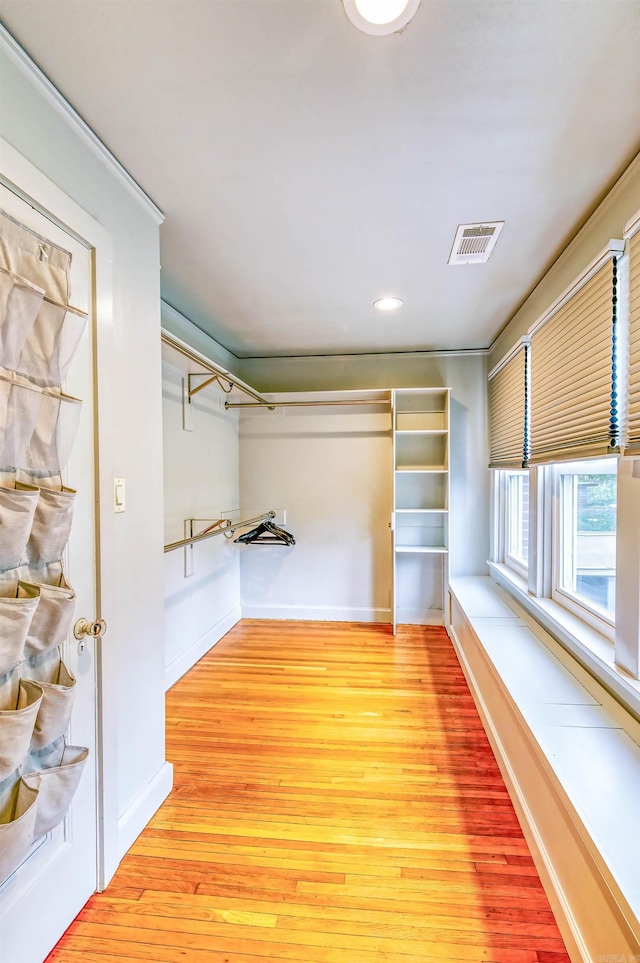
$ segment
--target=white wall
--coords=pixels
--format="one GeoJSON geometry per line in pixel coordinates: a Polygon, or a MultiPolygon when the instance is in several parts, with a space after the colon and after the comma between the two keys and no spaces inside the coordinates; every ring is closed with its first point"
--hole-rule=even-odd
{"type": "MultiPolygon", "coordinates": [[[[182,383],[189,369],[198,368],[169,348],[164,347],[163,380],[164,487],[165,495],[165,542],[177,541],[184,537],[183,521],[191,518],[214,519],[222,513],[239,508],[238,414],[223,409],[224,395],[216,385],[211,385],[192,398],[192,431],[183,430],[182,383]]],[[[238,551],[224,536],[216,536],[193,547],[193,574],[185,577],[185,550],[179,549],[165,555],[164,566],[165,654],[165,678],[167,689],[240,619],[240,575],[238,551]]]]}
{"type": "Polygon", "coordinates": [[[244,617],[364,621],[389,621],[391,602],[391,548],[389,522],[392,505],[392,455],[390,410],[366,406],[359,408],[295,408],[270,410],[252,409],[242,415],[240,433],[240,488],[242,505],[248,509],[285,509],[286,527],[296,538],[296,546],[257,545],[238,548],[241,558],[242,610],[244,617]]]}
{"type": "MultiPolygon", "coordinates": [[[[489,489],[486,384],[486,359],[483,354],[471,353],[467,354],[409,353],[405,354],[256,359],[241,359],[240,375],[251,385],[264,392],[365,389],[370,388],[448,386],[452,388],[450,457],[451,485],[450,518],[450,575],[486,574],[489,549],[489,489]]],[[[241,467],[244,458],[243,427],[241,433],[241,467]]],[[[387,462],[391,472],[391,453],[387,462]]]]}
{"type": "Polygon", "coordinates": [[[112,496],[114,475],[127,478],[127,512],[115,516],[109,499],[101,505],[103,613],[110,626],[104,645],[109,689],[117,692],[105,736],[116,762],[109,775],[108,796],[114,807],[104,812],[106,834],[122,854],[170,786],[170,767],[165,766],[164,711],[162,500],[161,371],[160,350],[159,221],[79,134],[76,126],[0,48],[1,134],[6,140],[109,231],[113,244],[113,321],[108,330],[99,326],[100,476],[103,493],[112,496]]]}

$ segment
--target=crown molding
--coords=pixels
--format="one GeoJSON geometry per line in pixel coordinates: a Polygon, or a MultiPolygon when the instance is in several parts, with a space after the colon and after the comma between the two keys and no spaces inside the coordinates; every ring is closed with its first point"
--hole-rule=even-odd
{"type": "Polygon", "coordinates": [[[530,345],[531,340],[529,336],[525,335],[520,338],[491,370],[488,374],[488,381],[492,380],[521,350],[530,345]]]}
{"type": "Polygon", "coordinates": [[[82,141],[102,163],[112,171],[129,192],[152,217],[159,226],[164,220],[164,214],[70,104],[2,24],[0,24],[0,49],[30,82],[37,88],[47,101],[69,124],[82,141]]]}
{"type": "Polygon", "coordinates": [[[640,210],[625,224],[624,231],[624,236],[627,240],[632,237],[640,231],[640,210]]]}
{"type": "Polygon", "coordinates": [[[419,358],[455,357],[488,356],[490,348],[472,348],[470,349],[455,349],[404,351],[370,352],[345,352],[333,354],[283,355],[257,355],[239,356],[240,362],[297,362],[301,363],[322,360],[336,361],[340,359],[391,358],[419,358]]]}

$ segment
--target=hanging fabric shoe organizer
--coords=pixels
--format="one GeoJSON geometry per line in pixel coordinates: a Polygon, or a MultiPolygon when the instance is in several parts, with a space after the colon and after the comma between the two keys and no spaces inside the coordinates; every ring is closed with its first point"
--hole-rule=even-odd
{"type": "Polygon", "coordinates": [[[69,636],[74,615],[75,593],[65,580],[62,561],[72,523],[75,492],[61,481],[75,439],[81,412],[81,401],[63,392],[63,383],[86,324],[86,315],[69,305],[69,271],[71,255],[0,211],[0,498],[0,885],[21,865],[34,840],[56,828],[66,816],[88,756],[87,748],[66,745],[66,735],[73,707],[77,681],[62,660],[62,648],[69,636]]]}

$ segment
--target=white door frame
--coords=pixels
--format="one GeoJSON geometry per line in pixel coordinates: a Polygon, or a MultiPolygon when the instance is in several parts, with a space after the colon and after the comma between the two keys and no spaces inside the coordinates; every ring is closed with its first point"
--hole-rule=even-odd
{"type": "MultiPolygon", "coordinates": [[[[114,585],[115,555],[111,483],[114,467],[104,461],[109,455],[109,445],[99,446],[103,436],[104,412],[108,404],[106,386],[109,382],[110,368],[109,360],[112,356],[113,326],[112,237],[101,225],[0,136],[0,181],[46,217],[90,247],[93,277],[94,373],[94,464],[96,484],[95,542],[96,546],[96,618],[105,618],[113,631],[115,619],[115,598],[114,585]]],[[[117,869],[119,857],[117,734],[116,649],[112,632],[95,642],[97,693],[96,746],[97,816],[96,889],[103,890],[117,869]]]]}

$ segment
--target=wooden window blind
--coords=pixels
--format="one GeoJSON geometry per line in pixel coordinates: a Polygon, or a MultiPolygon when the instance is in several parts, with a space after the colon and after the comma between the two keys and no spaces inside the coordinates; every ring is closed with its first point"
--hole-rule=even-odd
{"type": "Polygon", "coordinates": [[[640,231],[631,238],[629,245],[629,373],[627,438],[625,448],[625,453],[636,454],[640,452],[640,231]]]}
{"type": "Polygon", "coordinates": [[[609,254],[604,262],[575,293],[562,300],[558,308],[531,331],[531,464],[603,456],[618,451],[618,420],[615,374],[616,314],[616,259],[609,254]]]}
{"type": "Polygon", "coordinates": [[[527,366],[528,345],[522,345],[515,354],[489,375],[490,460],[489,467],[496,469],[517,469],[525,466],[527,458],[527,366]]]}

